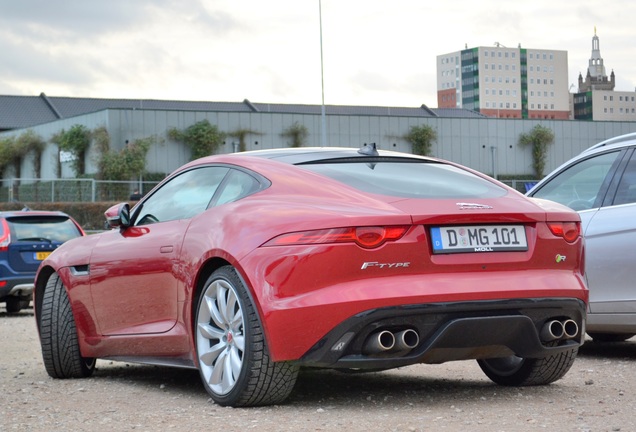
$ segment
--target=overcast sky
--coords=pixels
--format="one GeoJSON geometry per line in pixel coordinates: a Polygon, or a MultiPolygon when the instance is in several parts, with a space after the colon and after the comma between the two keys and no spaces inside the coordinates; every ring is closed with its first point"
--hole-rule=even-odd
{"type": "MultiPolygon", "coordinates": [[[[0,95],[38,95],[105,98],[193,100],[274,103],[321,104],[320,0],[0,0],[0,95]]],[[[324,63],[324,92],[325,104],[417,107],[423,104],[436,108],[436,56],[469,47],[492,46],[497,42],[505,46],[568,51],[569,83],[577,85],[578,73],[586,74],[595,26],[608,75],[614,69],[617,79],[616,90],[634,91],[636,86],[636,4],[632,0],[524,1],[464,0],[442,1],[420,0],[322,0],[322,48],[324,63]]]]}

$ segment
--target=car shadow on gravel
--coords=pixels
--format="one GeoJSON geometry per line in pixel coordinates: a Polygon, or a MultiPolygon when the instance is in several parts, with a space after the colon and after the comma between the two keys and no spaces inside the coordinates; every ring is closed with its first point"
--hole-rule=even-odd
{"type": "MultiPolygon", "coordinates": [[[[481,379],[473,379],[461,377],[453,377],[446,374],[441,375],[435,371],[436,365],[430,365],[430,375],[416,375],[411,368],[381,372],[350,373],[331,370],[308,369],[301,371],[298,381],[289,401],[292,405],[302,405],[307,404],[314,406],[318,403],[343,406],[353,403],[366,407],[385,404],[402,406],[424,401],[429,404],[436,401],[469,400],[491,398],[495,392],[500,396],[519,393],[518,389],[497,386],[485,377],[481,379]]],[[[425,365],[422,370],[428,369],[425,365]]]]}
{"type": "MultiPolygon", "coordinates": [[[[297,407],[322,405],[343,407],[353,403],[361,407],[412,404],[420,402],[433,403],[437,402],[446,404],[450,401],[460,401],[489,400],[495,396],[499,398],[518,395],[520,388],[498,386],[486,378],[476,379],[436,373],[436,365],[430,365],[430,375],[416,374],[409,368],[380,372],[355,373],[324,369],[302,369],[295,387],[289,398],[283,405],[297,407]]],[[[130,385],[146,391],[163,392],[176,396],[186,396],[203,401],[210,400],[201,383],[198,371],[160,366],[141,365],[100,360],[92,380],[98,380],[101,385],[105,382],[130,385]]],[[[523,394],[532,394],[536,392],[545,392],[545,387],[524,387],[523,394]]]]}
{"type": "Polygon", "coordinates": [[[579,357],[601,358],[616,359],[620,358],[631,359],[636,360],[636,337],[623,342],[598,342],[591,340],[586,340],[583,346],[579,348],[579,357]]]}

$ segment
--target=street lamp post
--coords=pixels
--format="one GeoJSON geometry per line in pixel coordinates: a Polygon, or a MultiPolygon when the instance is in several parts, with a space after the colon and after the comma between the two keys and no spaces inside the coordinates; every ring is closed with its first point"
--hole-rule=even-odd
{"type": "Polygon", "coordinates": [[[319,13],[320,35],[320,46],[321,68],[321,81],[322,93],[321,116],[321,143],[322,147],[326,147],[327,143],[326,136],[326,118],[324,96],[324,75],[323,54],[322,31],[322,15],[321,0],[319,0],[319,13]]]}

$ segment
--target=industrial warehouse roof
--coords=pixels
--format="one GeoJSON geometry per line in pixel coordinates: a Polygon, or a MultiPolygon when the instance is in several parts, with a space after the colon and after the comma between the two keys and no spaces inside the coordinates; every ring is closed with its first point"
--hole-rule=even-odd
{"type": "MultiPolygon", "coordinates": [[[[221,102],[133,99],[107,99],[64,97],[51,97],[42,93],[38,96],[14,96],[0,95],[0,131],[6,130],[26,128],[55,121],[59,119],[67,118],[109,109],[135,109],[218,112],[243,112],[293,114],[321,114],[322,105],[253,103],[246,99],[241,102],[221,102]]],[[[343,115],[413,117],[441,117],[484,118],[485,116],[477,112],[459,108],[429,108],[425,105],[413,108],[403,107],[325,105],[326,115],[343,115]]]]}

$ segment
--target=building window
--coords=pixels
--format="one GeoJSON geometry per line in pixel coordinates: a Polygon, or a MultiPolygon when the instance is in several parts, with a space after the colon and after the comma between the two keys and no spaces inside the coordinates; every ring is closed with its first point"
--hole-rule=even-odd
{"type": "Polygon", "coordinates": [[[488,54],[488,51],[485,51],[484,53],[484,57],[485,55],[487,58],[488,54]]]}
{"type": "Polygon", "coordinates": [[[607,113],[608,109],[606,108],[604,108],[604,113],[607,113]]]}
{"type": "Polygon", "coordinates": [[[554,104],[550,104],[552,105],[550,106],[553,111],[554,108],[554,104]]]}
{"type": "Polygon", "coordinates": [[[607,101],[607,95],[604,95],[604,100],[607,101]]]}

